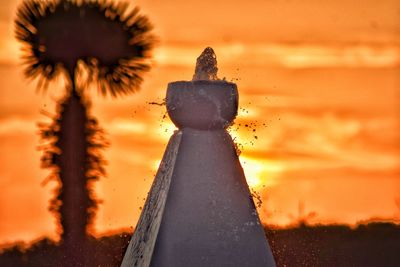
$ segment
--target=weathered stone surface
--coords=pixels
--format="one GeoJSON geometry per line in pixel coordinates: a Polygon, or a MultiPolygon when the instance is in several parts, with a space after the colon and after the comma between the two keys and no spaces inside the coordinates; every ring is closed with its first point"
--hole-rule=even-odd
{"type": "Polygon", "coordinates": [[[186,128],[182,130],[182,139],[175,164],[170,187],[150,266],[159,267],[180,267],[189,266],[193,267],[210,266],[275,266],[274,261],[248,187],[231,138],[225,130],[205,131],[186,128]]]}
{"type": "Polygon", "coordinates": [[[212,81],[201,80],[197,81],[179,81],[168,84],[166,103],[168,113],[171,119],[178,128],[183,128],[187,127],[196,129],[207,130],[220,129],[228,127],[237,115],[238,101],[238,93],[236,84],[224,81],[212,81]]]}
{"type": "Polygon", "coordinates": [[[132,266],[149,266],[157,237],[162,216],[170,186],[171,178],[174,169],[176,157],[181,140],[182,133],[178,131],[171,137],[152,186],[147,198],[142,212],[126,252],[121,266],[125,267],[132,266]]]}
{"type": "Polygon", "coordinates": [[[171,139],[142,214],[125,256],[122,266],[166,267],[239,266],[276,266],[260,221],[232,140],[225,128],[233,121],[237,113],[238,96],[235,84],[222,81],[202,81],[178,82],[169,84],[167,95],[167,109],[171,119],[180,130],[171,139]]]}

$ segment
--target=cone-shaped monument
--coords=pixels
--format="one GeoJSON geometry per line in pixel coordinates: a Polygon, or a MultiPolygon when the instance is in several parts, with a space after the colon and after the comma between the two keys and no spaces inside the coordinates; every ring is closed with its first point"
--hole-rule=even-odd
{"type": "Polygon", "coordinates": [[[192,81],[183,81],[173,82],[168,85],[166,103],[169,116],[179,129],[171,138],[150,191],[140,218],[124,257],[122,266],[154,266],[158,267],[249,266],[276,266],[250,192],[231,137],[226,130],[237,115],[238,101],[237,87],[234,83],[218,80],[216,58],[212,48],[207,48],[197,60],[196,70],[192,81]]]}

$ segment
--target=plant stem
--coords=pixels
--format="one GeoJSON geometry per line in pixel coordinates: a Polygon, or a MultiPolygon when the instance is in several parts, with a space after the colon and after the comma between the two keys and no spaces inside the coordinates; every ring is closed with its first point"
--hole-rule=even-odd
{"type": "Polygon", "coordinates": [[[62,240],[65,251],[64,254],[66,257],[65,262],[67,266],[76,266],[85,262],[85,250],[87,239],[86,229],[90,219],[88,211],[93,205],[88,189],[88,180],[86,176],[88,169],[88,146],[89,146],[86,126],[88,122],[87,108],[77,91],[75,77],[75,67],[68,68],[68,73],[70,80],[71,92],[61,105],[60,124],[60,134],[58,138],[57,146],[61,152],[59,164],[59,174],[62,186],[58,200],[62,203],[60,209],[61,225],[63,229],[62,240]]]}

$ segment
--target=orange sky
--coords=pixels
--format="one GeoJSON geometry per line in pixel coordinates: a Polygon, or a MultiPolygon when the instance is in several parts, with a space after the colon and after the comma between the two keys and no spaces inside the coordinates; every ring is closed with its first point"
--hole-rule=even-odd
{"type": "MultiPolygon", "coordinates": [[[[154,54],[154,65],[139,93],[122,99],[100,98],[93,88],[89,93],[92,97],[92,111],[108,134],[111,145],[105,152],[108,176],[96,184],[97,194],[103,200],[95,224],[97,233],[134,226],[169,137],[174,129],[168,119],[162,120],[166,108],[145,104],[153,101],[162,102],[168,82],[191,79],[196,58],[206,46],[212,46],[216,51],[219,63],[220,76],[237,82],[240,93],[240,110],[236,125],[231,132],[243,146],[241,158],[249,183],[264,199],[259,211],[264,223],[286,225],[312,212],[316,213],[310,223],[354,223],[376,217],[400,221],[400,207],[395,203],[400,196],[400,4],[397,0],[368,1],[343,0],[317,1],[313,0],[229,1],[142,0],[136,2],[154,23],[160,42],[154,54]],[[253,124],[251,131],[242,125],[253,124]]],[[[29,83],[22,75],[17,44],[13,37],[12,20],[18,1],[2,0],[0,10],[0,163],[0,243],[21,240],[27,241],[45,235],[55,237],[55,220],[47,210],[48,202],[55,184],[40,185],[50,171],[40,169],[40,153],[36,148],[39,143],[37,123],[49,120],[39,110],[54,112],[54,103],[63,93],[62,86],[54,83],[46,94],[35,94],[35,83],[29,83]]]]}

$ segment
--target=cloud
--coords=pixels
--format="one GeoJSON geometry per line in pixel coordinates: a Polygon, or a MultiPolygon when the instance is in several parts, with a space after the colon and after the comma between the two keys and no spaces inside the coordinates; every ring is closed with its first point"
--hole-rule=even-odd
{"type": "Polygon", "coordinates": [[[22,133],[27,134],[33,134],[38,131],[38,129],[34,122],[31,120],[22,119],[18,118],[6,118],[8,119],[4,119],[0,120],[0,135],[13,135],[22,133]]]}
{"type": "MultiPolygon", "coordinates": [[[[228,65],[239,62],[245,66],[279,66],[287,68],[312,68],[323,67],[327,68],[342,67],[354,68],[359,67],[379,68],[384,67],[393,67],[400,66],[400,49],[397,45],[385,44],[379,45],[366,43],[360,44],[317,43],[309,43],[305,42],[301,43],[270,42],[268,43],[245,43],[217,44],[213,45],[219,61],[224,65],[228,65]]],[[[200,55],[199,47],[194,44],[190,46],[179,45],[175,46],[168,45],[159,48],[154,54],[155,60],[158,64],[163,65],[193,66],[193,59],[200,55]]]]}

